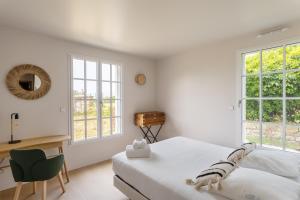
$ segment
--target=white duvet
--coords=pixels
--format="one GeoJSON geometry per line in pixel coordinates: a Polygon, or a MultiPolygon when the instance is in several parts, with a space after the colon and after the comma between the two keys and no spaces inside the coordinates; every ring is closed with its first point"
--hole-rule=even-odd
{"type": "Polygon", "coordinates": [[[135,159],[128,159],[124,152],[116,155],[113,158],[113,169],[116,174],[133,186],[146,196],[152,200],[225,200],[226,198],[219,195],[210,193],[204,190],[202,191],[198,191],[193,187],[186,185],[185,180],[196,176],[201,172],[215,162],[226,158],[227,156],[233,149],[181,137],[177,137],[157,143],[151,145],[152,153],[151,158],[135,159]]]}
{"type": "Polygon", "coordinates": [[[296,200],[300,188],[299,184],[294,181],[281,177],[272,177],[276,175],[265,172],[258,171],[260,175],[254,175],[258,173],[252,169],[238,168],[241,170],[234,171],[228,178],[224,180],[224,190],[220,193],[228,198],[209,192],[204,189],[199,191],[185,183],[185,179],[196,177],[201,171],[206,169],[213,163],[226,159],[228,155],[234,149],[181,137],[176,137],[157,143],[151,145],[152,153],[151,158],[146,158],[128,159],[124,152],[118,154],[113,157],[113,169],[116,175],[120,176],[124,180],[152,200],[218,200],[233,199],[240,200],[244,199],[249,200],[272,200],[263,198],[267,197],[278,197],[273,200],[280,200],[283,196],[288,197],[282,200],[296,200]],[[247,186],[247,176],[250,176],[250,182],[254,185],[247,186]],[[256,179],[255,176],[263,176],[263,179],[256,179]],[[253,195],[259,192],[261,195],[253,195]],[[242,192],[247,190],[247,194],[242,192]],[[241,185],[243,188],[236,187],[241,185]],[[239,199],[244,194],[243,198],[239,199]],[[279,197],[277,194],[280,193],[279,197]]]}

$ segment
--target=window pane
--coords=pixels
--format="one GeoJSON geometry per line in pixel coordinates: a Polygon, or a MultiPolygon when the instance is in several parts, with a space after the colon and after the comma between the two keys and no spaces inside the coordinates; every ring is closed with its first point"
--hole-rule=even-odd
{"type": "Polygon", "coordinates": [[[286,148],[289,149],[300,151],[300,100],[287,100],[286,107],[287,124],[286,127],[286,148]]]}
{"type": "Polygon", "coordinates": [[[262,51],[262,71],[263,73],[268,72],[282,70],[283,68],[283,49],[281,46],[280,48],[276,48],[265,50],[262,51]]]}
{"type": "Polygon", "coordinates": [[[246,115],[246,119],[243,120],[252,121],[259,121],[259,101],[257,100],[246,100],[246,111],[245,109],[246,115]]]}
{"type": "Polygon", "coordinates": [[[260,67],[260,52],[253,52],[255,53],[250,53],[245,55],[245,62],[246,74],[257,73],[259,73],[260,67]]]}
{"type": "Polygon", "coordinates": [[[110,81],[110,64],[102,64],[102,80],[110,81]]]}
{"type": "Polygon", "coordinates": [[[293,125],[298,125],[300,122],[300,100],[287,100],[286,107],[287,122],[293,125]]]}
{"type": "Polygon", "coordinates": [[[73,97],[76,98],[84,98],[84,81],[82,80],[73,80],[73,97]]]}
{"type": "Polygon", "coordinates": [[[97,137],[97,120],[87,120],[87,138],[93,138],[97,137]]]}
{"type": "Polygon", "coordinates": [[[74,121],[73,123],[74,127],[73,128],[74,136],[74,140],[76,141],[85,139],[85,125],[84,121],[74,121]]]}
{"type": "Polygon", "coordinates": [[[270,74],[272,75],[264,76],[262,78],[262,96],[267,97],[282,97],[283,91],[282,92],[283,84],[283,75],[281,74],[270,74]]]}
{"type": "Polygon", "coordinates": [[[245,138],[244,142],[255,142],[256,144],[260,144],[260,124],[259,122],[251,121],[245,121],[243,124],[243,131],[245,138]]]}
{"type": "Polygon", "coordinates": [[[244,100],[243,102],[243,106],[245,109],[245,113],[243,121],[243,130],[244,136],[248,143],[249,142],[254,142],[259,144],[260,142],[260,133],[259,114],[259,101],[255,100],[244,100]]]}
{"type": "Polygon", "coordinates": [[[110,118],[106,118],[108,119],[102,119],[102,135],[105,136],[109,136],[111,131],[109,130],[111,129],[110,122],[110,118]]]}
{"type": "Polygon", "coordinates": [[[286,144],[286,150],[292,151],[296,151],[300,152],[300,127],[299,123],[298,125],[287,124],[286,127],[286,141],[285,146],[286,144]]]}
{"type": "Polygon", "coordinates": [[[84,78],[84,60],[76,59],[71,60],[73,61],[73,69],[72,67],[73,74],[73,78],[84,78]]]}
{"type": "Polygon", "coordinates": [[[120,81],[120,67],[117,65],[112,65],[112,81],[120,81]]]}
{"type": "Polygon", "coordinates": [[[112,83],[112,99],[121,99],[121,98],[120,89],[121,91],[120,83],[112,83]]]}
{"type": "Polygon", "coordinates": [[[112,134],[117,134],[121,133],[120,126],[121,128],[121,121],[119,117],[117,118],[112,118],[112,134]]]}
{"type": "Polygon", "coordinates": [[[300,44],[296,44],[298,45],[290,45],[286,47],[286,69],[296,69],[300,68],[300,44]]]}
{"type": "Polygon", "coordinates": [[[110,90],[110,82],[102,82],[102,99],[109,99],[111,97],[110,90]]]}
{"type": "Polygon", "coordinates": [[[300,72],[290,72],[292,73],[287,73],[286,84],[286,96],[291,97],[300,97],[300,72]]]}
{"type": "Polygon", "coordinates": [[[282,131],[282,101],[280,100],[264,100],[263,103],[263,118],[262,131],[262,135],[263,145],[265,146],[282,147],[282,137],[281,139],[282,131]]]}
{"type": "Polygon", "coordinates": [[[110,101],[105,101],[105,99],[102,103],[102,116],[103,118],[108,117],[112,116],[111,115],[111,108],[110,101]]]}
{"type": "Polygon", "coordinates": [[[83,119],[85,118],[84,107],[84,101],[82,100],[74,100],[73,103],[73,118],[74,120],[83,119]]]}
{"type": "Polygon", "coordinates": [[[259,77],[257,76],[249,76],[242,78],[244,79],[243,82],[246,81],[246,97],[259,97],[259,77]]]}
{"type": "Polygon", "coordinates": [[[121,104],[120,100],[112,100],[112,117],[120,116],[121,114],[121,104]]]}
{"type": "Polygon", "coordinates": [[[97,79],[97,62],[91,61],[86,61],[86,78],[89,79],[97,79]]]}
{"type": "Polygon", "coordinates": [[[96,99],[97,97],[97,81],[86,81],[86,98],[89,99],[96,99]]]}
{"type": "Polygon", "coordinates": [[[97,101],[95,100],[87,100],[87,118],[90,119],[96,119],[97,117],[97,101]]]}

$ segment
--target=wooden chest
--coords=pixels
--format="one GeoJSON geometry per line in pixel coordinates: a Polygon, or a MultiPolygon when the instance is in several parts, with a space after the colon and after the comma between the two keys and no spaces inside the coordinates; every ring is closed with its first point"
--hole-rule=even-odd
{"type": "Polygon", "coordinates": [[[165,120],[165,113],[156,111],[152,111],[154,112],[145,112],[135,113],[135,125],[142,127],[155,125],[159,125],[164,124],[165,120]]]}

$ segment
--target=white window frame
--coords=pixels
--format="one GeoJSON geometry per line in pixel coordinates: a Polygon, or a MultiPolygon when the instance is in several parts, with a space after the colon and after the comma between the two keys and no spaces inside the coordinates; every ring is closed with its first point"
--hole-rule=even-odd
{"type": "MultiPolygon", "coordinates": [[[[68,54],[69,72],[69,129],[69,134],[71,137],[71,144],[85,143],[91,141],[95,141],[107,139],[123,135],[123,120],[124,122],[123,112],[124,106],[123,108],[124,100],[123,95],[124,91],[123,78],[123,65],[119,62],[97,58],[98,57],[83,56],[75,54],[68,54]],[[86,61],[93,61],[97,63],[97,74],[96,78],[97,86],[97,96],[96,100],[97,104],[97,137],[91,138],[87,138],[87,128],[86,124],[87,122],[86,115],[84,120],[80,120],[85,122],[85,138],[82,140],[74,140],[74,132],[73,127],[74,123],[73,116],[73,111],[74,106],[73,101],[74,101],[73,92],[73,80],[84,80],[85,84],[85,88],[84,89],[86,93],[86,82],[90,79],[86,79],[86,61]],[[117,82],[120,84],[120,99],[120,133],[112,134],[112,123],[109,124],[111,125],[110,131],[111,131],[109,136],[103,136],[102,131],[102,81],[103,83],[102,76],[102,64],[106,64],[115,65],[119,66],[120,74],[120,81],[117,82]],[[84,60],[85,71],[84,72],[84,79],[77,78],[73,78],[73,59],[79,59],[84,60]]],[[[117,81],[112,81],[110,76],[110,81],[104,81],[107,82],[115,82],[117,81]]],[[[112,88],[110,88],[110,93],[112,93],[112,88]]],[[[84,101],[86,101],[86,94],[85,95],[84,101]]],[[[110,115],[111,122],[113,117],[110,115]]],[[[109,75],[112,76],[111,70],[109,75]]],[[[85,113],[86,111],[86,105],[85,107],[85,113]]],[[[111,97],[110,102],[111,104],[111,97]]],[[[90,120],[92,119],[87,119],[90,120]]]]}
{"type": "Polygon", "coordinates": [[[257,100],[259,103],[259,113],[260,135],[260,146],[266,148],[273,148],[282,150],[286,151],[286,100],[300,100],[300,97],[286,97],[286,74],[293,72],[299,72],[300,68],[296,69],[286,70],[286,48],[287,46],[300,44],[300,38],[294,38],[296,39],[278,42],[270,45],[264,46],[258,48],[243,50],[238,51],[239,60],[238,65],[238,76],[239,82],[238,91],[240,91],[238,104],[240,109],[239,114],[240,123],[237,130],[239,130],[241,137],[241,143],[245,142],[246,140],[243,126],[245,113],[246,111],[245,107],[246,101],[244,100],[257,100]],[[263,135],[262,130],[262,122],[263,124],[262,116],[263,112],[262,105],[263,100],[282,100],[282,131],[281,129],[282,146],[278,148],[274,146],[263,145],[262,136],[263,135]],[[274,71],[265,73],[262,73],[262,51],[276,48],[283,47],[283,69],[278,71],[274,71]],[[262,97],[262,77],[266,75],[276,74],[281,73],[283,77],[282,84],[282,97],[262,97]],[[259,97],[245,97],[245,85],[243,82],[243,78],[251,75],[255,75],[259,76],[259,97]],[[258,73],[246,74],[245,71],[245,66],[244,55],[246,54],[253,53],[258,51],[260,54],[260,64],[258,73]]]}

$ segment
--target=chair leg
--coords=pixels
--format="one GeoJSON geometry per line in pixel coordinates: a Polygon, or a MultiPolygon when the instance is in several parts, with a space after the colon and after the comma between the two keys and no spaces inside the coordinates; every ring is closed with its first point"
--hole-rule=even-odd
{"type": "Polygon", "coordinates": [[[36,194],[37,184],[37,182],[35,182],[31,183],[33,184],[33,194],[36,194]]]}
{"type": "Polygon", "coordinates": [[[13,200],[18,200],[19,198],[20,193],[22,186],[22,182],[17,182],[16,190],[14,196],[13,200]]]}
{"type": "Polygon", "coordinates": [[[57,176],[61,187],[63,192],[64,193],[65,193],[64,180],[63,182],[62,174],[60,171],[57,176]]]}
{"type": "Polygon", "coordinates": [[[47,181],[43,181],[43,189],[42,196],[42,200],[46,200],[47,194],[47,181]]]}

